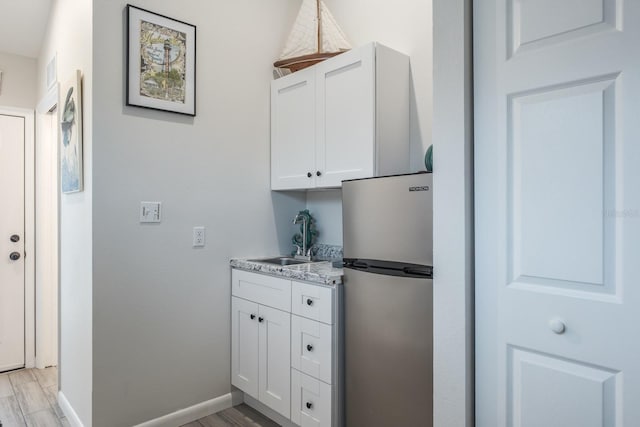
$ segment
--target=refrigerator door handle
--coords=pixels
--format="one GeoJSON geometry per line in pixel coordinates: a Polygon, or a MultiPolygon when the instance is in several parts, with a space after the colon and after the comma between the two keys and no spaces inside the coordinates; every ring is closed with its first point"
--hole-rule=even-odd
{"type": "Polygon", "coordinates": [[[405,267],[403,270],[405,274],[419,276],[423,276],[427,278],[432,278],[433,274],[433,268],[428,266],[422,268],[410,267],[405,267]]]}
{"type": "Polygon", "coordinates": [[[375,260],[352,258],[345,258],[343,267],[346,268],[370,273],[418,278],[432,279],[433,267],[428,265],[411,264],[399,262],[380,260],[375,260]]]}
{"type": "Polygon", "coordinates": [[[369,263],[359,259],[351,259],[345,258],[343,261],[343,266],[348,268],[352,268],[360,270],[365,270],[369,268],[369,263]]]}

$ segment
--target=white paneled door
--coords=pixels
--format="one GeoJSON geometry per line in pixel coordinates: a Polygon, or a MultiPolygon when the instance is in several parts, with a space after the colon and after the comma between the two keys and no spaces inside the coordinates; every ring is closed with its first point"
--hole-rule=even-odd
{"type": "Polygon", "coordinates": [[[476,273],[476,415],[477,427],[605,427],[640,426],[640,188],[640,1],[615,0],[478,0],[474,2],[476,273]]]}
{"type": "Polygon", "coordinates": [[[0,114],[0,372],[21,367],[25,365],[25,300],[24,227],[24,160],[25,138],[25,118],[0,114]]]}

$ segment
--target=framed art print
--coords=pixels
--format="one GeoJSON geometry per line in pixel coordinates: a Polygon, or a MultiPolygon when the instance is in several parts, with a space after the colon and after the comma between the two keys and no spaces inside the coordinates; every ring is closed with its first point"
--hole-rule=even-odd
{"type": "Polygon", "coordinates": [[[166,111],[195,116],[196,112],[195,98],[196,80],[196,26],[129,5],[127,5],[127,105],[166,111]]]}
{"type": "Polygon", "coordinates": [[[60,99],[58,105],[61,106],[59,128],[61,145],[60,160],[60,176],[62,193],[71,193],[83,191],[83,161],[82,122],[82,76],[81,71],[77,70],[72,79],[60,85],[60,99]]]}

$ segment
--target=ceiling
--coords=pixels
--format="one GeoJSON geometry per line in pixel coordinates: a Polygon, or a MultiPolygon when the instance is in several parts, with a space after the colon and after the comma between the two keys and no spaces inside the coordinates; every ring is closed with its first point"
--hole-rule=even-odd
{"type": "Polygon", "coordinates": [[[45,32],[52,0],[0,0],[0,52],[15,54],[35,58],[39,55],[40,50],[45,32]]]}

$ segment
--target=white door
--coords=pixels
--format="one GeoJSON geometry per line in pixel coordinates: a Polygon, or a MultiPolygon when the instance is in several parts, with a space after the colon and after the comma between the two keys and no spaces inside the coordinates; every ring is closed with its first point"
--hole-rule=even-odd
{"type": "Polygon", "coordinates": [[[272,82],[271,87],[271,186],[272,190],[315,188],[315,155],[315,72],[312,68],[297,72],[272,82]]]}
{"type": "Polygon", "coordinates": [[[640,426],[640,175],[640,50],[640,1],[597,0],[563,1],[549,0],[479,0],[474,2],[476,273],[476,414],[478,426],[567,427],[640,426]]]}
{"type": "Polygon", "coordinates": [[[291,391],[290,376],[290,332],[291,314],[275,309],[260,305],[259,325],[259,400],[266,405],[288,418],[290,414],[290,395],[291,391]]]}
{"type": "Polygon", "coordinates": [[[25,122],[24,118],[0,114],[0,372],[25,366],[25,275],[24,252],[24,174],[25,122]]]}
{"type": "Polygon", "coordinates": [[[342,180],[374,176],[375,138],[375,69],[374,44],[369,44],[361,48],[344,53],[317,65],[317,146],[316,150],[318,187],[340,187],[342,180]]]}
{"type": "Polygon", "coordinates": [[[240,298],[232,297],[232,384],[253,397],[258,398],[258,360],[259,354],[258,345],[259,341],[258,336],[258,320],[259,308],[258,304],[240,298]]]}

